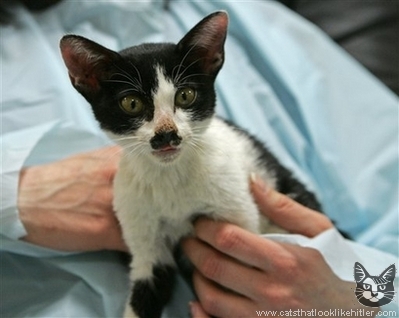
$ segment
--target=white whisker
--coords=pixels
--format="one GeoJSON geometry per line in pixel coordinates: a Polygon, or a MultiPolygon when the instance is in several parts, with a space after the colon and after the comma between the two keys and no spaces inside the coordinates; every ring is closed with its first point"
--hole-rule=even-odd
{"type": "MultiPolygon", "coordinates": [[[[178,82],[180,77],[182,76],[178,73],[180,73],[181,67],[183,67],[183,64],[187,58],[194,48],[196,48],[198,43],[199,43],[199,40],[197,40],[197,42],[192,46],[190,48],[186,53],[178,66],[177,72],[175,76],[174,75],[175,67],[172,72],[172,78],[174,83],[176,83],[178,82]]],[[[199,60],[197,60],[192,63],[185,69],[187,69],[193,65],[193,63],[195,63],[199,60]]],[[[183,73],[181,74],[184,74],[184,70],[183,73]]]]}
{"type": "MultiPolygon", "coordinates": [[[[131,74],[119,66],[118,65],[114,65],[122,72],[117,74],[120,74],[118,75],[124,76],[124,77],[129,79],[132,83],[136,82],[140,87],[140,82],[138,82],[138,80],[132,76],[131,75],[131,74]]],[[[141,78],[139,74],[138,72],[138,74],[141,81],[141,78]]],[[[137,72],[137,68],[135,68],[136,70],[137,72]]],[[[133,67],[135,67],[134,64],[133,67]]]]}
{"type": "Polygon", "coordinates": [[[142,85],[142,78],[140,73],[138,69],[135,65],[130,62],[128,63],[133,66],[136,71],[138,78],[138,82],[140,85],[141,87],[142,85]]]}
{"type": "Polygon", "coordinates": [[[198,60],[195,60],[186,67],[185,68],[180,74],[173,79],[174,83],[179,83],[183,81],[182,79],[181,79],[183,75],[184,75],[186,71],[188,71],[190,67],[197,63],[200,59],[196,59],[198,60]]]}

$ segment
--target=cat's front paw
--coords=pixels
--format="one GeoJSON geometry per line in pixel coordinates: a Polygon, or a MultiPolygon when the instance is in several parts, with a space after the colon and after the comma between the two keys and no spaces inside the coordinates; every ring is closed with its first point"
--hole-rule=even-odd
{"type": "Polygon", "coordinates": [[[127,304],[125,308],[125,309],[124,313],[123,318],[140,318],[140,317],[136,315],[129,304],[127,304]]]}

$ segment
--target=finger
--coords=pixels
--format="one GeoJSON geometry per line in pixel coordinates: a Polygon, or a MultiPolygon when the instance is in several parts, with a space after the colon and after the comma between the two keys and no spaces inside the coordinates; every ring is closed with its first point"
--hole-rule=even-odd
{"type": "Polygon", "coordinates": [[[191,302],[189,303],[191,315],[192,318],[210,318],[210,317],[204,310],[199,302],[191,302]]]}
{"type": "Polygon", "coordinates": [[[278,243],[268,240],[230,223],[218,222],[204,218],[200,218],[195,224],[195,233],[198,238],[224,254],[226,254],[235,259],[248,265],[267,271],[271,268],[271,262],[275,259],[282,257],[285,252],[278,243]]]}
{"type": "Polygon", "coordinates": [[[221,288],[197,272],[194,272],[193,281],[195,290],[202,307],[208,314],[219,317],[247,317],[254,313],[247,309],[252,307],[252,301],[242,296],[233,293],[227,290],[221,288]]]}
{"type": "Polygon", "coordinates": [[[221,253],[210,246],[195,238],[188,238],[183,243],[183,248],[187,256],[199,272],[205,277],[232,291],[250,298],[254,296],[255,287],[264,280],[264,274],[258,269],[253,267],[249,267],[233,258],[221,253]]]}
{"type": "Polygon", "coordinates": [[[304,235],[309,237],[313,237],[328,229],[332,228],[333,226],[332,222],[323,214],[308,208],[300,204],[287,196],[282,194],[267,186],[259,177],[251,178],[251,190],[258,207],[262,213],[274,223],[284,229],[290,232],[304,235]]]}

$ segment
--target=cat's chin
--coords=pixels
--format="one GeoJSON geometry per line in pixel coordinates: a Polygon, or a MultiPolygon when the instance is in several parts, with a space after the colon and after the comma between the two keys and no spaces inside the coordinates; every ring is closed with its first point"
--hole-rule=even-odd
{"type": "Polygon", "coordinates": [[[172,149],[162,150],[158,150],[152,151],[152,154],[155,159],[159,162],[167,164],[172,162],[176,160],[179,156],[181,151],[179,148],[174,148],[172,149]]]}

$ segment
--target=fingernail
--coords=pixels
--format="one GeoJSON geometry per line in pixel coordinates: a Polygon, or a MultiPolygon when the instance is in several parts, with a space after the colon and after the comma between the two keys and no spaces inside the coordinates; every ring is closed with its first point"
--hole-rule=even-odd
{"type": "Polygon", "coordinates": [[[267,188],[267,184],[255,173],[252,172],[250,175],[250,179],[252,184],[252,186],[254,186],[258,188],[258,191],[265,192],[266,192],[267,188]]]}

